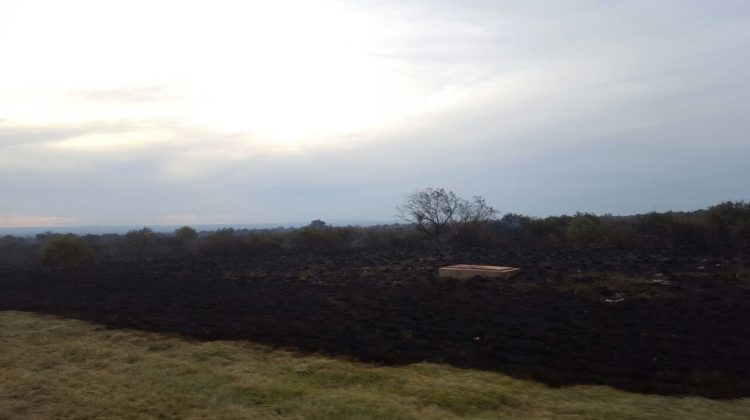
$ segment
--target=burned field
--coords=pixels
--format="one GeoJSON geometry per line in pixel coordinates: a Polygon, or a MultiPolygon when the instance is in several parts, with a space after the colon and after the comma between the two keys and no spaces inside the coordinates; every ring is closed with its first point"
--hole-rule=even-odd
{"type": "Polygon", "coordinates": [[[1,268],[0,310],[19,310],[74,317],[111,326],[177,333],[196,339],[237,339],[385,364],[403,364],[426,361],[500,372],[553,385],[603,384],[634,392],[697,395],[718,398],[750,396],[750,255],[708,255],[679,251],[663,252],[627,249],[552,250],[468,251],[455,255],[454,261],[522,267],[520,275],[508,280],[435,281],[430,262],[409,251],[361,252],[335,256],[282,256],[228,260],[169,259],[100,263],[85,273],[63,274],[36,268],[1,268]]]}

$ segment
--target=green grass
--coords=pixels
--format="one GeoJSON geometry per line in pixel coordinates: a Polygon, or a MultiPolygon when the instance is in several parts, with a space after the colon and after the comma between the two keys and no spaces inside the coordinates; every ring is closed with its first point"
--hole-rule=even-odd
{"type": "Polygon", "coordinates": [[[0,418],[239,418],[380,419],[502,418],[517,419],[541,418],[558,419],[691,419],[750,419],[750,400],[716,401],[698,397],[669,397],[635,394],[600,386],[576,386],[557,389],[496,373],[457,369],[453,367],[426,363],[400,367],[384,367],[319,356],[301,355],[244,342],[196,342],[173,336],[128,330],[114,330],[85,322],[18,312],[0,312],[0,418]]]}

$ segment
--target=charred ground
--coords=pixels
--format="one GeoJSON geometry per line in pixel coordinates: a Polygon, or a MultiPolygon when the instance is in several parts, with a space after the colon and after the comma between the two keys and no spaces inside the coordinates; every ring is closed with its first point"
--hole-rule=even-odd
{"type": "Polygon", "coordinates": [[[239,339],[393,365],[429,361],[501,372],[558,386],[597,383],[637,392],[700,395],[716,398],[750,396],[750,256],[745,252],[710,253],[684,250],[655,250],[620,248],[530,248],[510,250],[466,250],[456,254],[453,262],[511,265],[523,268],[521,275],[506,281],[434,282],[431,263],[412,250],[355,251],[326,256],[303,254],[224,259],[190,258],[101,262],[84,273],[66,274],[35,267],[5,266],[0,274],[0,310],[21,310],[74,317],[113,326],[180,333],[198,339],[239,339]]]}

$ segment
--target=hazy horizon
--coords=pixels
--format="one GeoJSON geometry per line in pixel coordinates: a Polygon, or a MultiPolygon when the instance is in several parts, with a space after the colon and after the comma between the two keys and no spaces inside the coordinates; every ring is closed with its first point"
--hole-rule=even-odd
{"type": "Polygon", "coordinates": [[[464,197],[483,195],[499,212],[543,216],[585,212],[626,215],[653,211],[690,211],[731,200],[750,200],[750,118],[750,3],[739,1],[528,2],[518,1],[309,1],[245,2],[222,0],[209,3],[182,1],[108,3],[89,0],[0,0],[0,228],[102,226],[219,225],[301,223],[315,219],[379,221],[395,220],[395,208],[409,193],[426,186],[445,187],[464,197]]]}
{"type": "MultiPolygon", "coordinates": [[[[176,229],[186,225],[176,224],[164,224],[160,225],[68,225],[46,226],[4,227],[0,227],[0,235],[29,236],[47,232],[64,234],[71,233],[79,235],[91,234],[95,235],[116,234],[124,234],[130,231],[148,228],[157,233],[171,233],[176,229]]],[[[311,221],[296,221],[273,223],[234,223],[212,224],[194,224],[188,225],[199,232],[203,231],[207,232],[225,228],[254,230],[260,230],[281,228],[286,229],[303,227],[310,224],[311,221]]],[[[372,226],[399,223],[395,220],[388,221],[362,220],[336,220],[328,221],[324,220],[328,226],[372,226]]]]}
{"type": "MultiPolygon", "coordinates": [[[[124,234],[130,231],[148,228],[157,233],[172,233],[175,229],[185,226],[189,226],[200,232],[208,232],[228,228],[243,230],[289,229],[305,227],[315,220],[322,220],[327,226],[338,227],[344,227],[348,226],[363,227],[395,225],[409,225],[410,223],[394,215],[394,218],[377,220],[371,219],[341,219],[315,218],[305,221],[298,221],[260,222],[255,223],[235,222],[198,224],[129,224],[107,225],[93,225],[79,224],[35,226],[0,226],[0,235],[29,236],[48,232],[55,233],[85,235],[124,234]]],[[[578,212],[592,214],[601,217],[627,217],[640,215],[655,211],[659,213],[686,212],[705,210],[711,206],[702,208],[678,210],[661,210],[653,209],[647,212],[625,214],[578,212]]],[[[542,216],[508,212],[509,213],[538,218],[564,216],[574,217],[576,213],[563,213],[546,215],[542,216]]],[[[507,213],[498,213],[494,217],[499,220],[507,213]]]]}

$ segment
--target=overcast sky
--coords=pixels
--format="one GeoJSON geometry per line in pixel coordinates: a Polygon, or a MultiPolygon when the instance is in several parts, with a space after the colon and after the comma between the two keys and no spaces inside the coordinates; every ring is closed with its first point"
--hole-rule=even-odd
{"type": "Polygon", "coordinates": [[[0,227],[39,225],[131,225],[286,222],[313,220],[391,220],[404,196],[420,187],[443,186],[463,196],[484,195],[498,210],[540,216],[581,211],[616,214],[701,208],[726,200],[750,199],[750,2],[744,1],[318,1],[112,1],[0,0],[0,227]]]}

